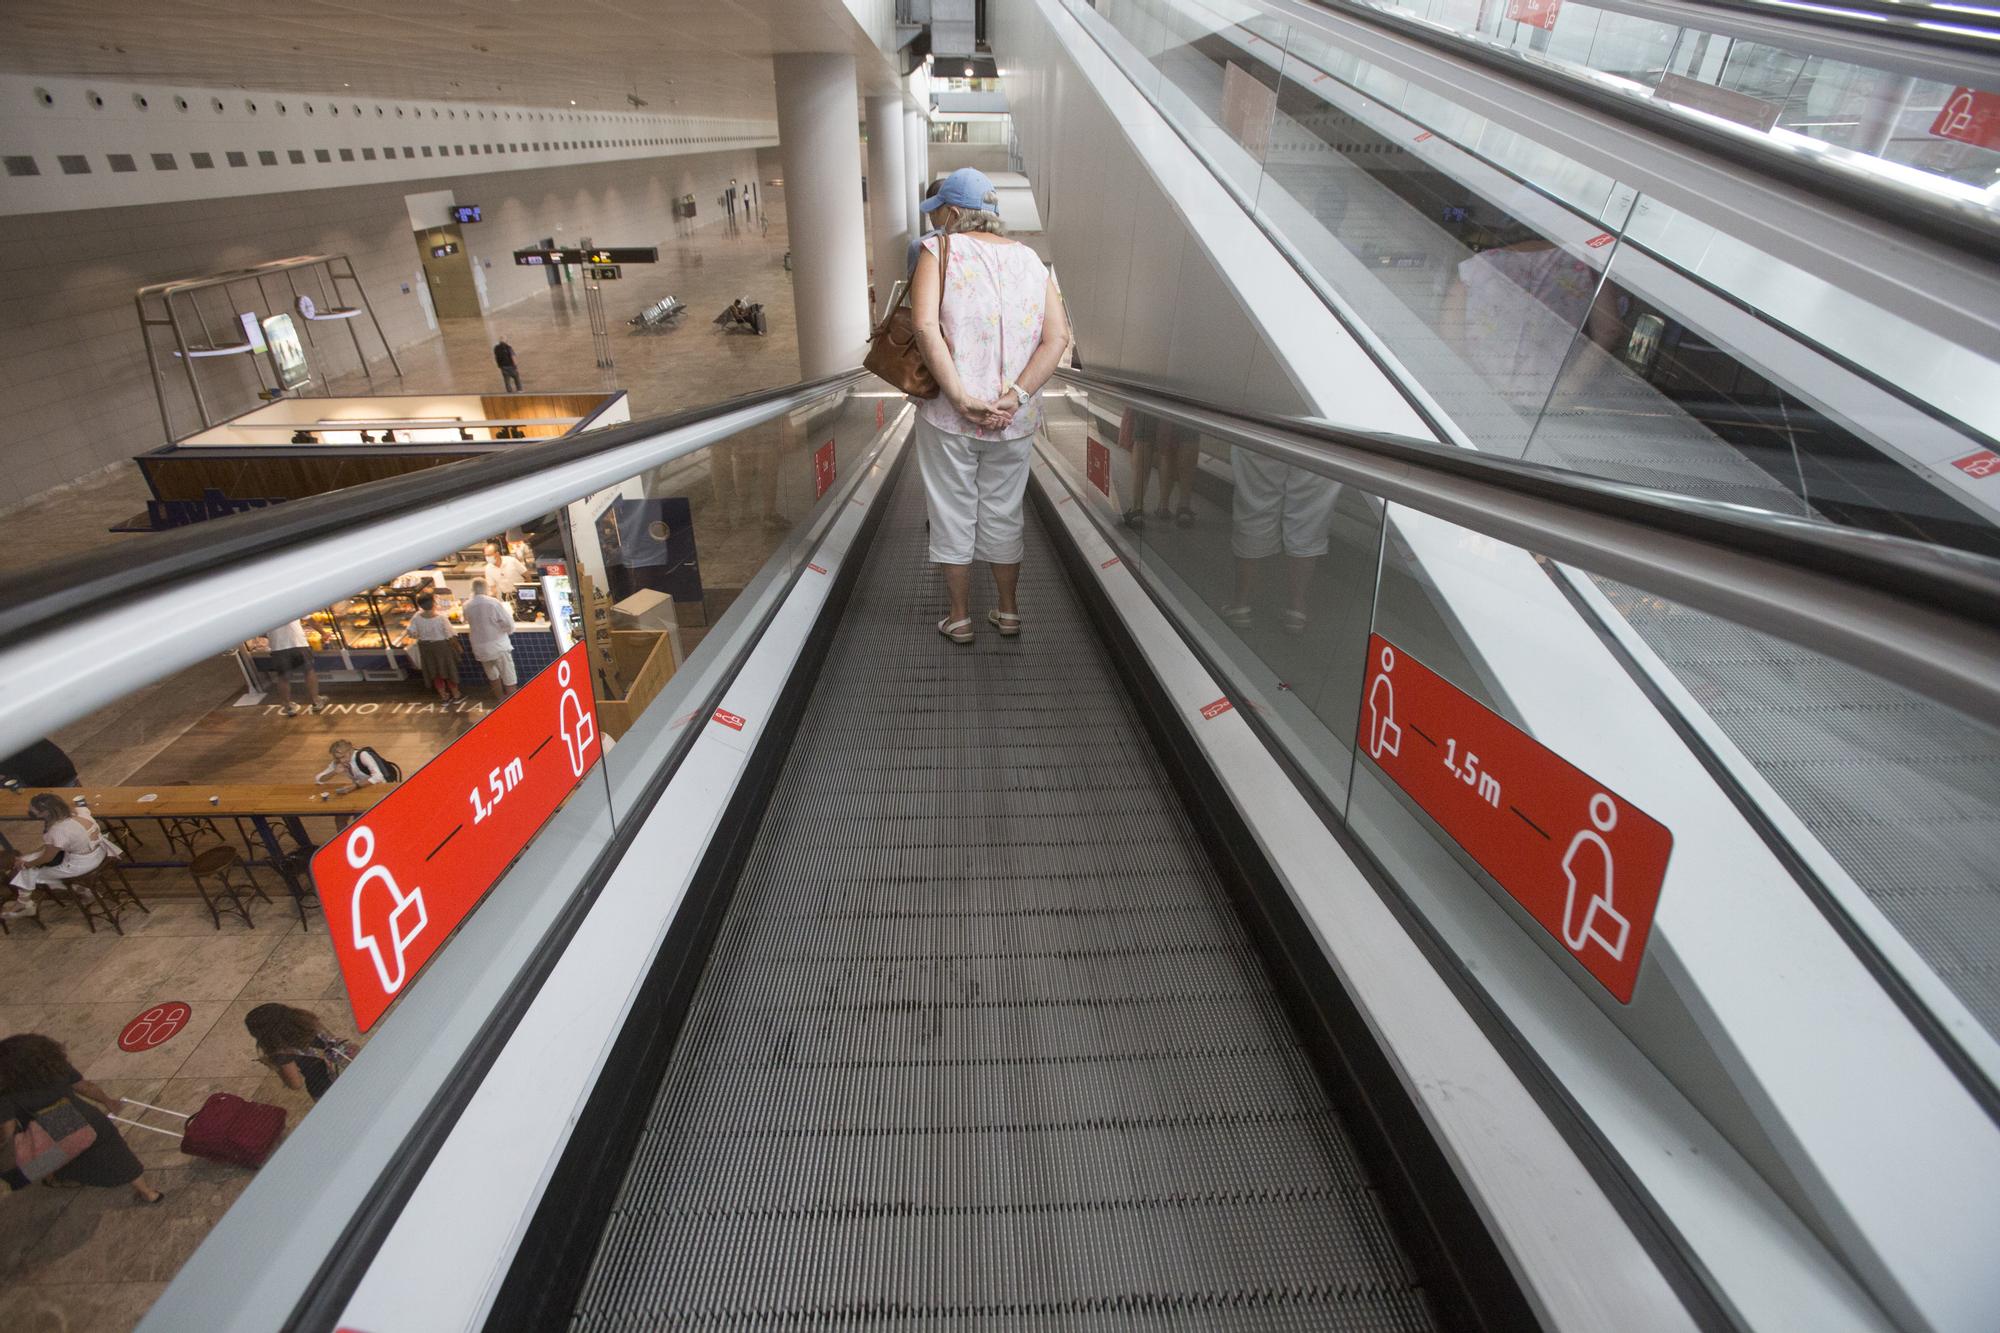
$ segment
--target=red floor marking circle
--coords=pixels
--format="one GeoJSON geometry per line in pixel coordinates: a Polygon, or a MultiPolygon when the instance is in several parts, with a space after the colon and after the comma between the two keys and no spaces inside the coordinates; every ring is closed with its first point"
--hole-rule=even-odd
{"type": "Polygon", "coordinates": [[[157,1047],[177,1034],[187,1023],[191,1015],[190,1006],[179,1000],[152,1005],[133,1019],[123,1030],[117,1043],[122,1051],[137,1053],[157,1047]]]}

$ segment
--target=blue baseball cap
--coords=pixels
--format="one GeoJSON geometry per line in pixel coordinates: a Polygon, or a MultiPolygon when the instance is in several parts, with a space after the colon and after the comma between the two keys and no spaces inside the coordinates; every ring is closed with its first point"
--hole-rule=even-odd
{"type": "Polygon", "coordinates": [[[920,210],[927,214],[946,204],[976,211],[997,212],[996,192],[991,180],[981,171],[969,167],[955,170],[945,178],[937,194],[920,205],[920,210]]]}

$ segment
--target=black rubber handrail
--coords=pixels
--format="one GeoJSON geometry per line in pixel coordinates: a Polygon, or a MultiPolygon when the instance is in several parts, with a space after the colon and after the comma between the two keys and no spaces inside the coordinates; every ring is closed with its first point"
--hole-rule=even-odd
{"type": "Polygon", "coordinates": [[[50,626],[130,601],[136,594],[427,508],[472,491],[516,480],[544,469],[609,452],[639,440],[693,427],[732,412],[832,391],[864,374],[858,368],[822,378],[755,392],[680,412],[525,445],[498,453],[364,484],[114,544],[71,560],[30,569],[0,593],[0,647],[32,636],[50,626]]]}
{"type": "Polygon", "coordinates": [[[1117,394],[1145,396],[1322,448],[1357,451],[1425,472],[1466,479],[1560,506],[1581,515],[1600,515],[1806,572],[1833,577],[1931,607],[1983,629],[2000,623],[2000,560],[1908,539],[1698,499],[1549,466],[1413,438],[1341,428],[1328,423],[1219,406],[1142,377],[1064,369],[1058,372],[1064,379],[1117,394]]]}

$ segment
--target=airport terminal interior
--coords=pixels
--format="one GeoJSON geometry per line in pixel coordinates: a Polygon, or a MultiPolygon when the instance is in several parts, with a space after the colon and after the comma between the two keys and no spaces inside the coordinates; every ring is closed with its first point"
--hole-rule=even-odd
{"type": "Polygon", "coordinates": [[[798,0],[566,4],[0,4],[0,559],[0,1231],[0,1329],[24,1333],[865,1328],[1988,1332],[2000,1323],[2000,121],[2000,9],[1934,0],[798,0]]]}

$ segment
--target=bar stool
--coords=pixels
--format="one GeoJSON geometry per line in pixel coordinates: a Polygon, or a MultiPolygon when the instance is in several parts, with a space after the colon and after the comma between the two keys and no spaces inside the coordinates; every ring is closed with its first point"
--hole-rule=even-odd
{"type": "Polygon", "coordinates": [[[188,868],[219,932],[220,926],[220,911],[215,900],[224,899],[223,907],[240,916],[247,926],[255,927],[244,894],[251,893],[266,904],[271,902],[251,870],[234,847],[225,843],[218,846],[207,848],[193,855],[188,868]]]}
{"type": "MultiPolygon", "coordinates": [[[[122,936],[121,909],[118,889],[111,884],[109,872],[118,870],[109,859],[90,871],[67,878],[56,884],[43,886],[48,899],[73,908],[82,916],[90,933],[95,933],[100,918],[122,936]]],[[[128,884],[124,892],[131,897],[128,884]]]]}
{"type": "Polygon", "coordinates": [[[196,839],[207,837],[221,841],[223,836],[212,819],[204,817],[170,817],[159,820],[163,835],[171,848],[178,848],[191,858],[196,854],[196,839]]]}
{"type": "Polygon", "coordinates": [[[98,877],[100,896],[116,903],[121,913],[127,906],[136,907],[150,916],[150,909],[138,896],[131,885],[125,869],[118,859],[109,857],[91,874],[98,877]]]}

